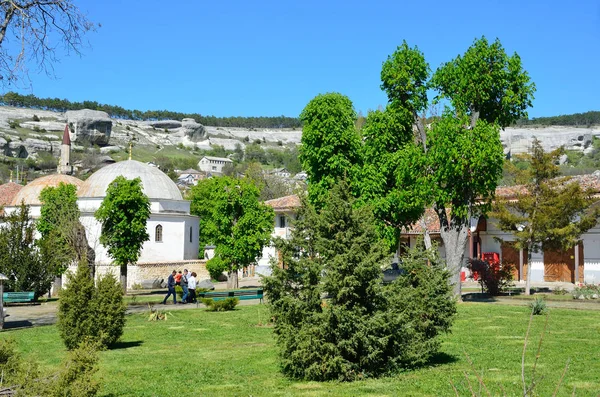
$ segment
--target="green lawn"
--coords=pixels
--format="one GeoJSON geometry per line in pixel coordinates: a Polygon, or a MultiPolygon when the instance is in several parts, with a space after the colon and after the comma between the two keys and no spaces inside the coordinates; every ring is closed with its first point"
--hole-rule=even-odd
{"type": "MultiPolygon", "coordinates": [[[[106,396],[338,396],[453,396],[450,380],[455,383],[461,395],[470,395],[463,372],[474,374],[465,356],[465,351],[473,361],[476,369],[483,372],[483,377],[492,395],[501,395],[500,384],[509,396],[522,394],[520,378],[523,341],[529,316],[527,308],[483,303],[464,303],[459,306],[459,314],[452,334],[444,338],[442,353],[430,366],[384,378],[350,383],[322,383],[290,381],[278,372],[277,355],[271,328],[256,326],[260,318],[264,323],[267,313],[265,305],[243,306],[234,312],[212,313],[202,309],[175,311],[167,322],[149,323],[140,314],[130,315],[121,346],[101,353],[101,372],[104,384],[102,394],[106,396]]],[[[598,396],[600,388],[600,311],[551,309],[548,330],[543,342],[541,357],[537,367],[540,378],[537,395],[551,396],[567,359],[572,360],[559,395],[570,396],[576,386],[578,396],[598,396]]],[[[59,363],[65,352],[55,326],[4,332],[0,337],[14,337],[27,357],[36,360],[45,366],[53,366],[59,363]]],[[[527,362],[527,375],[531,373],[538,337],[546,318],[537,315],[534,320],[527,362]]],[[[471,376],[474,387],[478,391],[475,377],[471,376]]]]}

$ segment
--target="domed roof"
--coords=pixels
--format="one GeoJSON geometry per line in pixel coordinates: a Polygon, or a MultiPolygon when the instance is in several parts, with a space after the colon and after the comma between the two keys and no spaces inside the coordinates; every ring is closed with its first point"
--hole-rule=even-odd
{"type": "Polygon", "coordinates": [[[79,190],[84,183],[79,179],[68,175],[60,174],[55,174],[38,178],[32,181],[20,190],[15,196],[12,202],[12,206],[18,206],[23,202],[27,205],[41,205],[39,198],[41,191],[46,187],[57,187],[62,181],[62,183],[75,185],[79,190]]]}
{"type": "Polygon", "coordinates": [[[117,176],[123,176],[128,179],[141,178],[143,191],[150,199],[179,200],[183,200],[182,196],[176,184],[164,173],[157,168],[134,160],[128,160],[115,163],[104,167],[97,171],[88,178],[78,192],[78,196],[84,198],[105,197],[108,186],[117,176]]]}

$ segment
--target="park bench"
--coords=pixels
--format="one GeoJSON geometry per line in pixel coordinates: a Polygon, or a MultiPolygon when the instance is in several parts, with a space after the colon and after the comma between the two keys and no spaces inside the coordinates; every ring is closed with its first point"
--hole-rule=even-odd
{"type": "Polygon", "coordinates": [[[210,291],[198,293],[200,298],[210,298],[216,301],[225,299],[231,297],[236,297],[241,300],[259,299],[262,304],[263,296],[263,289],[241,289],[243,290],[223,291],[210,291]]]}
{"type": "Polygon", "coordinates": [[[34,300],[34,292],[4,292],[3,295],[3,301],[6,303],[26,303],[33,302],[34,300]]]}

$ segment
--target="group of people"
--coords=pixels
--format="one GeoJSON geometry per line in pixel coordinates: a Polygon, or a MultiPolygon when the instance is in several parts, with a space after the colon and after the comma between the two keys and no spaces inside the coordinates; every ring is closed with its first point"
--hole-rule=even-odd
{"type": "Polygon", "coordinates": [[[197,283],[196,279],[197,275],[194,271],[190,273],[186,268],[182,271],[184,272],[173,270],[167,281],[168,292],[162,303],[165,304],[170,296],[173,295],[173,303],[177,305],[177,296],[175,288],[177,285],[181,286],[183,293],[180,304],[192,303],[196,303],[196,287],[197,283]]]}

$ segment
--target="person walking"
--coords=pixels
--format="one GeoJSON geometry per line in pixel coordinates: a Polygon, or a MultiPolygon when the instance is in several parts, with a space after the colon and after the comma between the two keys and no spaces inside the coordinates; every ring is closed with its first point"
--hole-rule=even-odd
{"type": "Polygon", "coordinates": [[[186,304],[189,293],[188,286],[188,277],[189,277],[187,269],[184,269],[183,274],[180,280],[180,285],[183,291],[183,295],[181,301],[182,304],[186,304]]]}
{"type": "Polygon", "coordinates": [[[171,275],[169,275],[167,283],[168,291],[168,293],[164,299],[162,303],[162,304],[166,304],[167,299],[172,295],[173,295],[173,303],[175,304],[177,303],[176,298],[175,283],[176,285],[175,279],[175,275],[177,274],[176,270],[173,270],[171,275]]]}
{"type": "Polygon", "coordinates": [[[189,295],[188,302],[191,303],[196,303],[196,288],[197,284],[196,279],[196,274],[195,272],[191,272],[191,274],[189,278],[188,279],[188,285],[189,295]]]}

